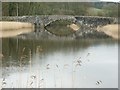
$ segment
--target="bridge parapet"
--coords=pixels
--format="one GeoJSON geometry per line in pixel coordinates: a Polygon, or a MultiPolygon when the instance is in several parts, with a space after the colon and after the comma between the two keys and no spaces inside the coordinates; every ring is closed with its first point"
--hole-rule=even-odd
{"type": "Polygon", "coordinates": [[[75,16],[75,17],[80,24],[89,25],[92,27],[96,27],[100,25],[100,26],[108,24],[113,24],[118,23],[117,18],[111,17],[102,17],[94,16],[96,17],[90,16],[75,16]]]}
{"type": "Polygon", "coordinates": [[[45,18],[44,22],[44,26],[46,26],[53,22],[57,21],[58,20],[72,20],[74,23],[76,20],[77,19],[73,16],[67,15],[51,15],[47,17],[47,21],[45,18]]]}

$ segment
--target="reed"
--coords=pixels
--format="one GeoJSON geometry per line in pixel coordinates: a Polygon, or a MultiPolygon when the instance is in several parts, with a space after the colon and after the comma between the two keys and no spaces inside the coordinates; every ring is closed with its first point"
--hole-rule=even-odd
{"type": "Polygon", "coordinates": [[[20,28],[22,29],[18,29],[10,30],[0,31],[0,38],[14,37],[18,35],[30,33],[31,32],[35,30],[31,28],[20,28]]]}
{"type": "Polygon", "coordinates": [[[102,32],[103,32],[109,36],[115,39],[120,39],[119,33],[120,35],[120,29],[118,28],[120,25],[120,24],[110,24],[108,25],[102,26],[98,26],[97,29],[97,31],[102,32]]]}
{"type": "MultiPolygon", "coordinates": [[[[25,46],[22,50],[21,55],[19,62],[19,80],[22,80],[22,77],[21,73],[22,69],[22,61],[24,57],[25,46]]],[[[20,89],[21,85],[21,81],[18,81],[18,86],[20,89]]]]}
{"type": "Polygon", "coordinates": [[[20,22],[16,22],[10,21],[12,22],[8,21],[0,21],[0,31],[13,30],[25,28],[33,28],[35,26],[33,24],[29,23],[20,22]]]}

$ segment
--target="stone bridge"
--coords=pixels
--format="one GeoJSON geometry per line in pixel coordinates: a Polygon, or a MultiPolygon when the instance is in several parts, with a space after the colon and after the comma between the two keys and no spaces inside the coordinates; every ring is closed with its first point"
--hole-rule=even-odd
{"type": "Polygon", "coordinates": [[[110,17],[106,17],[92,16],[78,16],[64,15],[42,15],[40,16],[22,16],[16,17],[18,16],[13,17],[15,16],[7,17],[2,17],[2,20],[18,21],[25,22],[29,22],[34,24],[38,26],[36,27],[40,27],[42,25],[46,26],[53,22],[55,22],[57,20],[72,20],[73,22],[77,22],[81,24],[82,25],[86,25],[95,26],[102,25],[111,24],[118,23],[118,18],[110,17]]]}
{"type": "Polygon", "coordinates": [[[75,17],[79,23],[83,24],[84,25],[88,25],[98,27],[96,26],[100,25],[103,26],[101,25],[112,24],[117,24],[118,22],[118,18],[112,17],[106,17],[92,16],[75,16],[75,17]]]}
{"type": "MultiPolygon", "coordinates": [[[[44,30],[44,26],[45,27],[50,24],[58,20],[72,20],[74,24],[75,23],[80,24],[81,27],[82,25],[82,30],[80,30],[75,33],[72,33],[74,34],[70,36],[80,37],[84,37],[83,38],[91,36],[95,36],[95,35],[99,36],[99,35],[101,36],[102,34],[99,34],[96,30],[97,26],[100,26],[110,24],[114,24],[119,23],[118,18],[111,17],[107,17],[91,16],[79,16],[63,15],[41,15],[39,16],[27,16],[11,17],[2,17],[3,20],[16,21],[25,22],[29,22],[35,24],[35,32],[39,32],[44,31],[51,35],[55,35],[53,34],[55,33],[49,32],[46,30],[44,30]]],[[[105,36],[104,33],[103,36],[105,36]]]]}

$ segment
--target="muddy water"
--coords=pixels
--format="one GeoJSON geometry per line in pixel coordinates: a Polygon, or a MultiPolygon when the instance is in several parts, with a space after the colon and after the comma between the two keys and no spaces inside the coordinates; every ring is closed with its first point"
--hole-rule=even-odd
{"type": "Polygon", "coordinates": [[[77,41],[79,40],[73,41],[60,41],[38,40],[26,40],[11,38],[5,38],[7,39],[3,39],[2,48],[2,52],[4,56],[2,60],[2,70],[3,80],[2,87],[7,87],[7,88],[11,87],[18,88],[68,88],[117,88],[118,86],[118,45],[116,41],[108,40],[83,40],[77,41]]]}

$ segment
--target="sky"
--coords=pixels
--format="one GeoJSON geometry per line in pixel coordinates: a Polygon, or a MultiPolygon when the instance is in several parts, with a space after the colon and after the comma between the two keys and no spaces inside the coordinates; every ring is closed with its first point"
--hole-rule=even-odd
{"type": "Polygon", "coordinates": [[[120,2],[120,0],[100,0],[103,1],[110,2],[108,1],[115,2],[120,2]]]}

